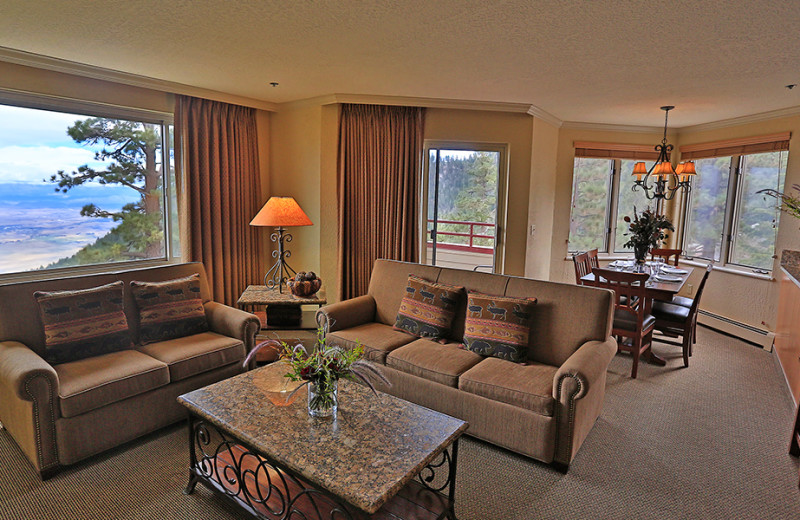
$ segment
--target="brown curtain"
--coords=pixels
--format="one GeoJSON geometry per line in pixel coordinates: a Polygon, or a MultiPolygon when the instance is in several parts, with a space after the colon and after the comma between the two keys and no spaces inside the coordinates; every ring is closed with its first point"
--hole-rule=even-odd
{"type": "Polygon", "coordinates": [[[347,104],[343,104],[340,117],[338,163],[339,195],[339,251],[340,299],[346,299],[366,294],[372,267],[376,259],[385,258],[407,261],[418,261],[419,237],[419,207],[424,115],[424,108],[347,104]]]}
{"type": "Polygon", "coordinates": [[[214,300],[230,305],[235,303],[248,284],[257,283],[263,266],[260,233],[248,224],[259,209],[261,187],[255,109],[180,95],[176,99],[175,129],[177,142],[182,144],[180,162],[183,167],[182,184],[179,188],[182,226],[182,249],[184,260],[204,262],[214,300]]]}

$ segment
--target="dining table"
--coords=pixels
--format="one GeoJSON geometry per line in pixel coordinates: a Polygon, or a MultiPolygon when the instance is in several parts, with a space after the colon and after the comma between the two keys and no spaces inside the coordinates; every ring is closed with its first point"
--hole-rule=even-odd
{"type": "MultiPolygon", "coordinates": [[[[671,266],[662,266],[660,274],[679,279],[675,281],[660,281],[654,272],[658,269],[653,262],[647,262],[642,271],[651,275],[645,285],[646,289],[645,312],[650,315],[654,300],[665,301],[669,302],[683,287],[692,274],[695,268],[688,266],[675,267],[671,266]]],[[[627,262],[617,264],[611,263],[607,268],[626,272],[634,272],[637,267],[627,262]]],[[[666,365],[666,361],[652,352],[652,342],[646,357],[651,363],[662,366],[666,365]]],[[[582,284],[592,286],[595,282],[595,275],[591,272],[580,278],[582,284]]]]}

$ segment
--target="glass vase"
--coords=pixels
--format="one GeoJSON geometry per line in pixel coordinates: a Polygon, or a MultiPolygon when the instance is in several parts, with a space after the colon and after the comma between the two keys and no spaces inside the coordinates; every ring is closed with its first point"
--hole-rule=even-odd
{"type": "Polygon", "coordinates": [[[310,382],[308,385],[308,412],[311,417],[330,417],[336,414],[338,407],[338,381],[334,380],[331,382],[310,382]]]}

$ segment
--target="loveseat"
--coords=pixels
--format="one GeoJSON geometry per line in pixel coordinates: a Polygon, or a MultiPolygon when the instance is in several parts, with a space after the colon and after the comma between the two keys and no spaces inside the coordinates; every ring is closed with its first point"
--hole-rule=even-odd
{"type": "Polygon", "coordinates": [[[369,359],[382,365],[382,371],[393,385],[381,389],[393,395],[467,421],[470,435],[566,470],[600,414],[604,399],[607,367],[617,351],[616,341],[610,336],[613,313],[613,293],[607,290],[507,276],[378,259],[374,266],[367,295],[325,306],[318,311],[318,320],[326,329],[329,343],[348,348],[360,343],[369,359]],[[456,306],[451,334],[445,340],[433,341],[393,329],[409,277],[413,274],[428,281],[465,287],[469,291],[491,295],[538,299],[532,311],[526,361],[521,363],[479,354],[463,348],[466,314],[466,295],[456,306]]]}
{"type": "Polygon", "coordinates": [[[187,263],[158,267],[11,284],[0,286],[0,420],[42,478],[47,478],[64,465],[69,465],[185,418],[185,411],[176,401],[177,396],[240,373],[245,355],[252,347],[260,324],[256,316],[212,301],[204,268],[201,263],[187,263]],[[124,282],[123,304],[133,347],[87,358],[52,365],[45,361],[45,334],[35,291],[75,291],[117,282],[124,282]],[[207,324],[207,332],[142,345],[136,305],[130,281],[159,282],[195,275],[199,276],[199,293],[207,324]]]}

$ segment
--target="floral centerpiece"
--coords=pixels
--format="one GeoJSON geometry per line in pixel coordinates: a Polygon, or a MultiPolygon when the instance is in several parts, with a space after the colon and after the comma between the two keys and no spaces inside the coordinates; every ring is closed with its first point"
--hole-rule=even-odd
{"type": "Polygon", "coordinates": [[[659,215],[655,213],[648,208],[639,215],[634,206],[633,218],[625,216],[624,221],[629,224],[629,230],[625,235],[629,237],[623,247],[633,249],[635,258],[637,264],[644,264],[647,256],[651,248],[657,247],[660,243],[668,237],[664,230],[674,231],[674,227],[670,219],[663,215],[659,215]]]}
{"type": "Polygon", "coordinates": [[[308,386],[308,410],[310,415],[320,417],[335,415],[338,408],[338,381],[343,378],[363,383],[377,395],[372,379],[377,379],[386,384],[391,384],[376,366],[362,359],[365,348],[359,344],[352,348],[344,348],[327,345],[324,328],[320,327],[317,332],[317,338],[313,348],[306,348],[302,343],[292,346],[283,341],[271,340],[260,343],[250,353],[244,363],[246,367],[257,351],[263,348],[276,348],[280,354],[280,361],[288,365],[287,380],[303,382],[291,394],[295,393],[301,388],[308,386]]]}

